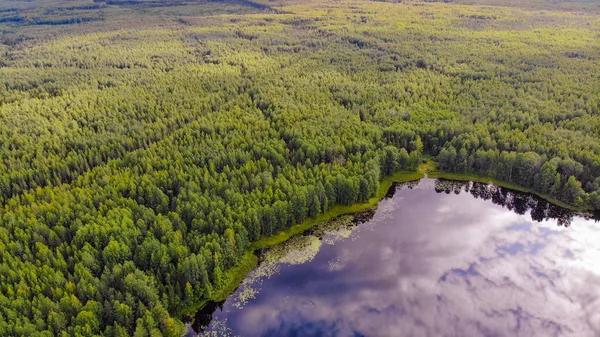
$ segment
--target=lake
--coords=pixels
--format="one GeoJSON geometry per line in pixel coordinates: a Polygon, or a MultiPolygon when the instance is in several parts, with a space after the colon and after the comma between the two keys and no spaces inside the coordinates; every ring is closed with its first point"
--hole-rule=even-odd
{"type": "Polygon", "coordinates": [[[600,224],[595,220],[555,206],[533,196],[486,184],[427,179],[418,182],[395,184],[374,211],[341,217],[298,236],[281,245],[259,252],[260,264],[224,303],[211,303],[197,314],[187,336],[224,336],[562,336],[600,336],[600,224]]]}

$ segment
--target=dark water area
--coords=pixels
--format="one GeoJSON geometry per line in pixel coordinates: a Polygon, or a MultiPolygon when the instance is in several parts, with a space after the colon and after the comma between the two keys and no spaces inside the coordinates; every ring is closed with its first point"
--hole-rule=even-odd
{"type": "Polygon", "coordinates": [[[212,303],[199,312],[188,330],[188,336],[505,336],[600,336],[600,226],[597,215],[578,214],[552,205],[531,195],[480,183],[424,179],[419,182],[394,185],[375,211],[339,218],[327,224],[311,229],[281,245],[259,252],[260,264],[224,303],[212,303]]]}

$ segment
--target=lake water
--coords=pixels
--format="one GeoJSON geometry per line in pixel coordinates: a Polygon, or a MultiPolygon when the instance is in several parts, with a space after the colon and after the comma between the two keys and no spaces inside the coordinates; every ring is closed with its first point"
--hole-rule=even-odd
{"type": "Polygon", "coordinates": [[[189,328],[189,336],[194,336],[196,331],[209,336],[442,336],[600,336],[600,223],[549,204],[530,195],[517,193],[491,185],[423,179],[419,183],[399,184],[393,187],[375,212],[343,217],[259,254],[262,262],[224,303],[213,303],[197,314],[196,320],[189,328]]]}

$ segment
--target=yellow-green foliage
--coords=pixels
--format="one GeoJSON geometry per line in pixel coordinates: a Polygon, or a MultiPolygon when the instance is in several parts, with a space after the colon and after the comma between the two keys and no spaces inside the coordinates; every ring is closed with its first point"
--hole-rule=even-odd
{"type": "Polygon", "coordinates": [[[311,1],[234,1],[201,3],[193,1],[105,2],[44,0],[32,2],[5,1],[0,4],[0,335],[179,335],[182,323],[170,317],[192,310],[208,299],[223,299],[255,263],[251,250],[283,241],[321,221],[374,206],[394,180],[417,179],[435,169],[466,177],[485,176],[583,208],[600,208],[600,74],[599,17],[593,2],[521,2],[476,0],[475,4],[431,2],[311,1]],[[434,158],[440,165],[417,171],[424,158],[434,158]]]}

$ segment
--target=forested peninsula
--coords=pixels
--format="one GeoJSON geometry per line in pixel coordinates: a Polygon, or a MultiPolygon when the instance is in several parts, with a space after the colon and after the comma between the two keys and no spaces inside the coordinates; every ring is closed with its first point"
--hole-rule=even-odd
{"type": "Polygon", "coordinates": [[[600,9],[595,2],[530,0],[524,2],[475,0],[450,2],[308,1],[73,1],[43,0],[31,2],[4,1],[0,7],[0,336],[179,336],[183,330],[182,313],[222,294],[253,243],[320,217],[336,207],[373,203],[385,178],[397,174],[409,176],[428,160],[435,160],[441,173],[484,177],[532,191],[578,210],[600,210],[600,9]]]}

